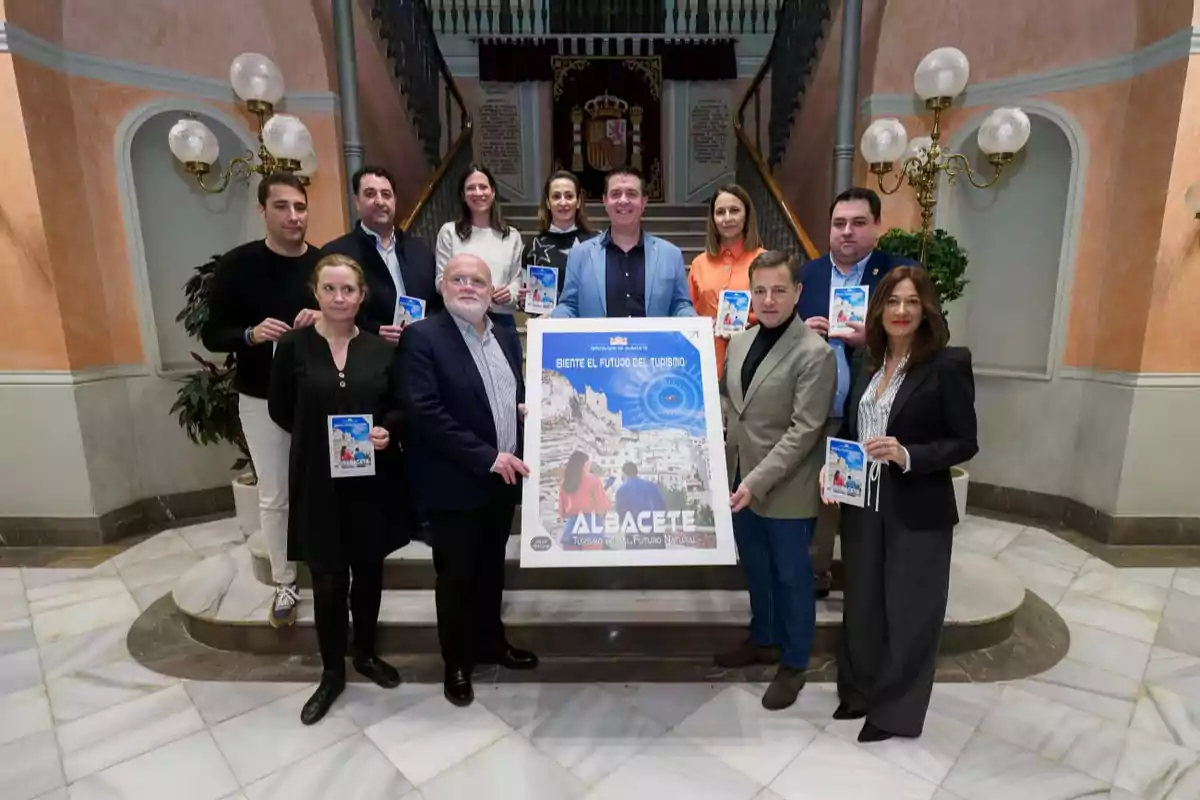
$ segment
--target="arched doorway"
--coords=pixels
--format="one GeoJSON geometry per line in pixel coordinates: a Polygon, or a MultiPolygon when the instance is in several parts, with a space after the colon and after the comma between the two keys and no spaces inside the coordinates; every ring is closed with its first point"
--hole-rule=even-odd
{"type": "MultiPolygon", "coordinates": [[[[1073,162],[1071,142],[1059,124],[1029,108],[1032,131],[1028,148],[1018,154],[996,186],[978,190],[963,177],[952,187],[943,188],[942,226],[955,235],[969,254],[968,284],[963,297],[949,306],[952,340],[971,348],[976,369],[1048,378],[1053,372],[1057,356],[1056,325],[1059,309],[1061,280],[1073,243],[1064,239],[1070,212],[1073,162]]],[[[973,124],[953,137],[952,148],[965,154],[972,165],[983,165],[982,174],[990,177],[992,169],[978,149],[975,138],[978,126],[973,124]]]]}

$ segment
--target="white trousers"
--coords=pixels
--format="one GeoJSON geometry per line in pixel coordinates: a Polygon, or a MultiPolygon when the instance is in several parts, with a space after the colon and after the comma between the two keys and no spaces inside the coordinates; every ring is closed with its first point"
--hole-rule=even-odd
{"type": "Polygon", "coordinates": [[[266,541],[274,581],[278,584],[290,584],[296,581],[296,564],[287,560],[287,533],[289,506],[288,473],[289,469],[290,435],[282,429],[269,417],[267,400],[239,394],[239,416],[257,475],[261,527],[266,541]]]}

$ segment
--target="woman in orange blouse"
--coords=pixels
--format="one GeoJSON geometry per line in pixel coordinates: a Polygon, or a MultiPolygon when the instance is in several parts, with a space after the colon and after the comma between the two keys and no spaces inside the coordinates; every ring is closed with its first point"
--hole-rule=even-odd
{"type": "MultiPolygon", "coordinates": [[[[754,206],[747,192],[740,185],[730,184],[717,189],[711,201],[707,226],[706,251],[693,260],[689,273],[689,285],[691,298],[697,314],[715,319],[718,313],[722,291],[728,289],[749,291],[749,265],[763,250],[757,228],[754,206]]],[[[718,380],[723,372],[727,337],[717,336],[715,340],[718,380]]],[[[752,312],[749,317],[749,326],[757,323],[752,312]]]]}

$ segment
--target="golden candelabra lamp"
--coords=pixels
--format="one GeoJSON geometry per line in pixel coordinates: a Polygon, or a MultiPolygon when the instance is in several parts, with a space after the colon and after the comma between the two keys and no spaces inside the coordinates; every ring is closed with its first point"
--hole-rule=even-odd
{"type": "Polygon", "coordinates": [[[988,188],[996,183],[1015,154],[1025,146],[1030,134],[1030,122],[1026,114],[1018,108],[997,108],[985,119],[978,131],[978,146],[995,170],[990,179],[984,179],[974,171],[965,155],[947,150],[941,144],[941,115],[965,89],[969,76],[968,58],[957,48],[945,47],[932,51],[922,59],[915,72],[914,90],[933,114],[931,134],[910,139],[902,123],[897,118],[882,118],[874,121],[863,134],[860,147],[872,173],[876,175],[880,191],[888,195],[896,193],[906,181],[912,186],[921,209],[922,223],[921,262],[926,258],[931,232],[940,174],[945,172],[951,184],[962,174],[977,188],[988,188]],[[900,167],[895,184],[889,188],[885,184],[885,176],[892,172],[898,159],[900,167]]]}
{"type": "Polygon", "coordinates": [[[195,176],[198,185],[206,192],[214,194],[224,191],[234,177],[246,182],[255,174],[265,175],[280,171],[295,172],[306,185],[317,168],[311,135],[301,120],[291,114],[274,114],[274,108],[284,94],[283,76],[277,66],[266,56],[255,53],[244,53],[233,60],[230,70],[230,81],[235,92],[258,121],[259,151],[257,157],[251,151],[230,161],[220,173],[219,181],[210,187],[203,178],[211,172],[219,156],[218,140],[211,130],[192,114],[180,120],[171,128],[168,137],[170,149],[188,173],[195,176]]]}

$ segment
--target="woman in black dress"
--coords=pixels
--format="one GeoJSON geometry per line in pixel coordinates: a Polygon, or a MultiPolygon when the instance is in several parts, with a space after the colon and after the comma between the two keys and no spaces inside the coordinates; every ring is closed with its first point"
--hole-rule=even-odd
{"type": "Polygon", "coordinates": [[[842,554],[845,578],[842,641],[837,661],[839,703],[834,719],[866,718],[858,741],[869,742],[921,735],[934,680],[937,652],[947,604],[953,530],[958,521],[950,468],[971,459],[978,450],[971,355],[967,348],[947,347],[948,335],[932,281],[924,268],[904,266],[891,269],[873,292],[867,312],[865,365],[855,380],[838,437],[863,443],[869,460],[865,508],[843,506],[841,516],[842,554]]]}
{"type": "Polygon", "coordinates": [[[280,339],[274,359],[269,397],[269,416],[291,435],[289,482],[292,500],[288,531],[288,558],[307,563],[313,579],[314,613],[323,667],[320,685],[302,710],[301,721],[309,726],[322,718],[344,688],[347,647],[347,595],[353,618],[353,665],[357,671],[385,689],[400,684],[399,672],[376,655],[376,629],[381,600],[383,561],[388,553],[407,542],[411,504],[395,493],[403,485],[398,440],[400,429],[400,372],[394,347],[375,335],[357,328],[354,319],[366,295],[363,269],[350,257],[330,254],[319,261],[311,279],[322,317],[314,326],[292,331],[280,339]],[[368,440],[357,443],[331,435],[331,415],[368,415],[373,415],[368,440]],[[375,461],[374,475],[352,474],[367,471],[358,465],[375,461]],[[347,475],[334,479],[334,469],[347,475]]]}

